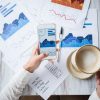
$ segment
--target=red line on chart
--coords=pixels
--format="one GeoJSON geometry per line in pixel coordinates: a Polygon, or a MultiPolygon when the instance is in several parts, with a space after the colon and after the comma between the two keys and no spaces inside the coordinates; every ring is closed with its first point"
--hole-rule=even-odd
{"type": "Polygon", "coordinates": [[[68,17],[64,14],[60,14],[58,13],[54,10],[48,10],[51,12],[60,17],[66,19],[64,20],[69,20],[74,22],[75,24],[76,22],[77,21],[73,18],[66,18],[68,17]]]}

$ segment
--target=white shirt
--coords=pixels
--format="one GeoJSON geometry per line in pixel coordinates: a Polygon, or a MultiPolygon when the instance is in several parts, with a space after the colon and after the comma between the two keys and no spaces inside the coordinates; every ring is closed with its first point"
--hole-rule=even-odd
{"type": "Polygon", "coordinates": [[[0,100],[18,100],[19,98],[22,94],[24,89],[30,78],[31,74],[32,73],[30,73],[24,69],[20,69],[22,70],[16,74],[12,79],[4,88],[1,92],[0,95],[0,100]]]}
{"type": "MultiPolygon", "coordinates": [[[[30,73],[24,69],[22,69],[14,76],[13,76],[12,80],[4,87],[0,93],[0,100],[18,100],[19,98],[22,94],[25,87],[30,79],[31,75],[31,73],[30,73]]],[[[91,96],[90,96],[89,100],[100,100],[100,99],[97,95],[95,90],[91,96]]]]}

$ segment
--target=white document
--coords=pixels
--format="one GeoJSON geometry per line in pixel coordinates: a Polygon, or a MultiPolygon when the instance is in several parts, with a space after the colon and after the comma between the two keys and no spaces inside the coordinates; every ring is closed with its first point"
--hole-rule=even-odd
{"type": "Polygon", "coordinates": [[[67,76],[68,75],[66,70],[67,69],[62,66],[58,66],[60,65],[57,63],[52,64],[52,63],[47,61],[43,61],[38,69],[34,72],[32,77],[29,83],[29,84],[33,89],[34,91],[38,93],[38,96],[39,94],[42,98],[43,96],[43,99],[47,100],[52,94],[53,96],[53,93],[56,89],[64,80],[67,76]]]}
{"type": "MultiPolygon", "coordinates": [[[[18,0],[19,2],[23,2],[22,3],[32,15],[37,17],[40,16],[41,10],[41,8],[49,1],[47,0],[18,0]]],[[[38,20],[39,20],[39,19],[38,18],[38,20]]]]}
{"type": "Polygon", "coordinates": [[[41,13],[42,22],[47,23],[47,22],[50,23],[56,23],[57,25],[66,26],[66,27],[75,29],[76,28],[82,28],[84,22],[87,14],[90,2],[90,0],[82,0],[82,2],[81,2],[77,0],[72,1],[70,0],[49,0],[48,4],[47,2],[46,4],[43,8],[42,10],[43,10],[41,13]]]}
{"type": "Polygon", "coordinates": [[[62,44],[62,48],[67,48],[65,49],[70,48],[75,48],[75,49],[85,45],[94,45],[98,47],[98,41],[99,43],[98,36],[99,38],[98,34],[97,19],[97,10],[95,9],[90,9],[88,13],[88,15],[84,24],[83,29],[74,30],[68,29],[65,27],[64,26],[65,31],[64,29],[64,34],[62,42],[61,46],[62,44]]]}
{"type": "Polygon", "coordinates": [[[0,28],[0,48],[1,50],[4,54],[4,60],[5,58],[7,63],[8,61],[10,66],[11,63],[9,62],[16,62],[16,59],[20,57],[26,50],[33,46],[34,49],[34,44],[38,43],[37,42],[37,35],[35,30],[37,25],[36,26],[37,22],[36,23],[34,16],[32,19],[32,17],[25,7],[21,6],[23,5],[19,3],[21,2],[19,2],[11,0],[13,1],[6,0],[8,1],[4,1],[0,2],[0,23],[1,21],[0,28]]]}

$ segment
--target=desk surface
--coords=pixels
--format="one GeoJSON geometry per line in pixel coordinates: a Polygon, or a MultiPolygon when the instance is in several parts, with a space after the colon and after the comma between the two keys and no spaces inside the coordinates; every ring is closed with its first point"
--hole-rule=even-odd
{"type": "MultiPolygon", "coordinates": [[[[93,77],[87,80],[80,80],[75,78],[70,75],[69,75],[63,83],[58,87],[54,93],[54,94],[61,95],[67,95],[65,94],[70,95],[70,94],[73,95],[71,94],[78,95],[76,94],[80,95],[84,95],[88,94],[87,95],[92,93],[95,88],[95,78],[93,77]]],[[[10,67],[6,67],[8,66],[2,62],[2,66],[0,68],[0,89],[2,89],[10,79],[13,75],[15,73],[8,68],[10,67]],[[8,76],[9,74],[9,78],[8,76]],[[1,81],[2,79],[2,83],[1,81]]],[[[99,26],[99,31],[100,29],[100,5],[99,7],[100,3],[100,0],[92,0],[91,4],[91,8],[97,8],[98,10],[98,18],[99,18],[98,22],[99,26]]],[[[25,91],[23,94],[25,95],[25,94],[29,95],[29,94],[33,95],[37,94],[35,92],[31,90],[29,86],[26,86],[25,91]]],[[[100,39],[100,34],[99,37],[100,39]]],[[[100,44],[100,41],[99,42],[100,44]]]]}

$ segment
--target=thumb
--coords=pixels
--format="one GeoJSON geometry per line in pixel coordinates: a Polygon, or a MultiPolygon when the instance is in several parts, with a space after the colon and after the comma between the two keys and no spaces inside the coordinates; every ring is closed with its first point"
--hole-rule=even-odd
{"type": "Polygon", "coordinates": [[[48,54],[41,54],[36,58],[41,61],[42,60],[48,56],[48,54]]]}

